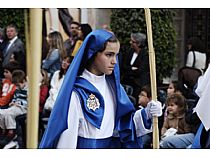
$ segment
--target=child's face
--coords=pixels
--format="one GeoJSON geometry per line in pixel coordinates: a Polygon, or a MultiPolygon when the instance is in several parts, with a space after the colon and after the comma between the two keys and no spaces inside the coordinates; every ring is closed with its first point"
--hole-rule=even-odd
{"type": "Polygon", "coordinates": [[[174,115],[178,113],[178,105],[173,102],[169,102],[167,106],[167,110],[169,114],[173,114],[174,115]]]}
{"type": "Polygon", "coordinates": [[[4,70],[4,77],[7,79],[12,80],[12,74],[9,70],[5,69],[4,70]]]}
{"type": "Polygon", "coordinates": [[[69,67],[70,63],[68,58],[67,58],[63,60],[62,63],[62,68],[65,70],[69,67]]]}
{"type": "Polygon", "coordinates": [[[175,91],[175,89],[173,83],[170,83],[167,90],[167,94],[168,96],[174,93],[175,91]]]}
{"type": "Polygon", "coordinates": [[[22,84],[21,82],[16,84],[16,85],[19,89],[23,89],[25,87],[26,83],[26,82],[25,80],[22,84]]]}
{"type": "Polygon", "coordinates": [[[101,75],[103,74],[110,75],[114,69],[115,65],[117,62],[117,55],[119,51],[120,46],[119,42],[108,42],[105,50],[102,52],[97,53],[96,57],[94,61],[91,66],[91,70],[90,71],[96,75],[101,75]]]}
{"type": "Polygon", "coordinates": [[[144,107],[146,107],[148,103],[150,100],[147,96],[147,93],[145,91],[141,91],[141,94],[140,92],[139,97],[138,104],[144,107]]]}

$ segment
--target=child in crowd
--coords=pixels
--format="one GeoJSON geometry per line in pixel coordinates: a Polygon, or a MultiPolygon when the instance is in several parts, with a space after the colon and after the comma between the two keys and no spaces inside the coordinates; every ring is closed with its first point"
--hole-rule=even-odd
{"type": "MultiPolygon", "coordinates": [[[[151,89],[150,85],[147,85],[143,86],[139,95],[139,99],[138,101],[139,107],[140,109],[145,108],[146,108],[148,103],[152,100],[151,95],[151,89]]],[[[144,135],[141,137],[143,146],[143,148],[151,148],[152,140],[152,133],[147,133],[149,134],[144,135]]]]}
{"type": "Polygon", "coordinates": [[[42,136],[44,129],[44,124],[42,119],[43,117],[43,112],[45,103],[49,93],[49,79],[47,71],[46,71],[43,69],[41,69],[40,72],[40,93],[39,108],[39,130],[40,128],[39,134],[40,138],[42,136]]]}
{"type": "Polygon", "coordinates": [[[139,101],[138,99],[139,108],[142,109],[140,108],[145,108],[147,105],[150,100],[151,102],[151,89],[149,85],[145,85],[147,86],[143,86],[139,95],[139,101]]]}
{"type": "Polygon", "coordinates": [[[4,71],[4,79],[2,81],[2,86],[0,98],[0,107],[1,109],[6,108],[8,108],[8,105],[11,101],[14,95],[15,89],[16,91],[16,87],[12,82],[12,75],[13,71],[19,68],[19,64],[16,62],[11,62],[7,64],[3,67],[4,71]]]}
{"type": "Polygon", "coordinates": [[[16,122],[15,118],[20,115],[28,113],[27,112],[27,104],[28,104],[27,100],[27,96],[28,86],[25,73],[21,70],[15,70],[12,74],[12,81],[17,87],[13,98],[7,109],[0,109],[0,125],[1,133],[0,148],[2,148],[12,140],[16,135],[16,122]]]}
{"type": "Polygon", "coordinates": [[[41,69],[40,80],[40,102],[39,113],[42,113],[43,111],[44,105],[46,101],[48,95],[49,87],[49,79],[47,71],[46,71],[43,69],[41,69]]]}
{"type": "Polygon", "coordinates": [[[49,96],[46,101],[44,107],[45,111],[45,115],[47,115],[47,113],[51,111],[53,107],[59,91],[64,79],[64,77],[72,60],[73,60],[73,57],[66,56],[63,60],[62,62],[61,69],[55,72],[51,80],[50,86],[51,86],[49,93],[49,96]]]}
{"type": "Polygon", "coordinates": [[[160,131],[161,130],[165,119],[167,117],[166,102],[165,104],[166,98],[175,93],[181,93],[178,86],[178,81],[173,81],[168,85],[167,92],[167,97],[165,97],[164,102],[162,105],[163,115],[161,117],[160,116],[158,121],[159,127],[160,131]]]}
{"type": "Polygon", "coordinates": [[[176,92],[179,93],[180,92],[181,93],[178,87],[178,81],[172,81],[169,85],[167,89],[167,96],[169,96],[174,93],[176,92]]]}
{"type": "Polygon", "coordinates": [[[187,108],[186,101],[184,97],[181,93],[175,93],[170,95],[169,95],[166,102],[167,108],[167,110],[166,108],[168,114],[164,122],[163,127],[161,131],[162,139],[160,143],[160,147],[163,148],[185,148],[189,146],[192,142],[194,138],[194,134],[192,133],[192,129],[190,125],[186,123],[185,118],[185,113],[187,108]]]}

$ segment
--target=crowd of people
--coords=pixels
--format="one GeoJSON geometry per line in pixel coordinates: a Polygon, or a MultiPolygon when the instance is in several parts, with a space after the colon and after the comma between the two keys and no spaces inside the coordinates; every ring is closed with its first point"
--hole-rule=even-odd
{"type": "MultiPolygon", "coordinates": [[[[190,87],[183,72],[179,72],[179,77],[177,81],[172,81],[168,86],[167,90],[161,90],[157,97],[158,101],[152,100],[151,95],[149,63],[149,58],[146,45],[146,35],[143,33],[131,33],[130,40],[131,50],[122,56],[122,62],[119,66],[118,57],[120,50],[120,42],[111,30],[104,28],[92,31],[90,24],[81,24],[74,21],[69,24],[69,35],[68,39],[64,41],[60,32],[52,30],[47,37],[45,44],[49,48],[47,53],[42,59],[40,70],[40,106],[39,110],[40,118],[46,117],[49,118],[46,128],[40,136],[39,144],[39,148],[152,148],[152,117],[157,115],[159,120],[160,142],[160,148],[196,148],[196,142],[202,139],[201,147],[210,147],[210,141],[204,141],[205,139],[210,140],[209,131],[202,127],[200,117],[193,111],[202,96],[196,95],[195,90],[199,86],[198,77],[204,75],[208,65],[205,52],[196,38],[189,39],[188,44],[189,51],[187,55],[185,67],[199,70],[201,73],[190,87]],[[205,131],[203,135],[197,133],[200,125],[200,130],[205,131]],[[128,93],[126,86],[132,90],[128,93]],[[187,93],[192,95],[186,95],[186,89],[187,93]]],[[[15,25],[11,24],[5,28],[5,35],[3,29],[1,29],[0,52],[0,76],[1,80],[0,103],[0,148],[4,148],[7,144],[16,139],[17,135],[17,116],[26,115],[28,106],[27,97],[28,91],[26,69],[26,53],[24,44],[18,37],[18,30],[15,25]]]]}

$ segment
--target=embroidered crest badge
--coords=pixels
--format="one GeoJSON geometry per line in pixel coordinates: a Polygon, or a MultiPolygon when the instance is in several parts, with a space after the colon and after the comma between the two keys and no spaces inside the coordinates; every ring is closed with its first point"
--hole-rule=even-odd
{"type": "Polygon", "coordinates": [[[90,94],[88,99],[87,102],[87,106],[89,110],[92,109],[94,111],[100,107],[100,105],[99,101],[95,96],[94,94],[90,94]]]}

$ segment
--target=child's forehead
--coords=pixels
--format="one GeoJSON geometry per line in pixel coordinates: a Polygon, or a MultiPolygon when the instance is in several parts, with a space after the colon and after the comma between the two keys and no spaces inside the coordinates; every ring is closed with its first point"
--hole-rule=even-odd
{"type": "Polygon", "coordinates": [[[140,92],[140,95],[142,95],[146,97],[147,97],[147,92],[143,90],[140,92]]]}

